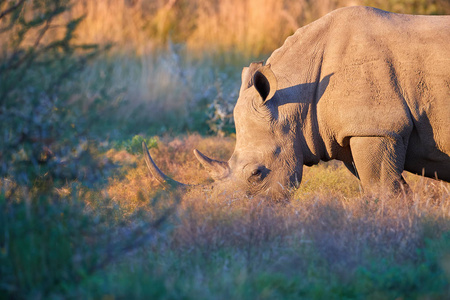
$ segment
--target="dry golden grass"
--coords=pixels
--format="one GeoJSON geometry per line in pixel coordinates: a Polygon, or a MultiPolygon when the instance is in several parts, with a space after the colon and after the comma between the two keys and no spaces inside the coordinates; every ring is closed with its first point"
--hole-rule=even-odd
{"type": "MultiPolygon", "coordinates": [[[[270,52],[280,46],[286,37],[291,34],[298,28],[317,19],[331,11],[340,7],[358,5],[369,5],[394,12],[423,14],[450,13],[450,5],[444,1],[414,1],[392,0],[388,1],[370,0],[319,0],[315,1],[297,0],[286,0],[282,1],[270,0],[163,0],[154,1],[133,0],[76,0],[69,14],[72,17],[86,16],[77,31],[77,41],[80,43],[117,44],[116,51],[141,54],[148,53],[161,46],[165,46],[168,40],[185,43],[193,50],[233,50],[252,55],[270,52]]],[[[53,34],[58,34],[58,27],[54,27],[53,34]]]]}
{"type": "MultiPolygon", "coordinates": [[[[234,145],[233,139],[216,137],[204,138],[198,135],[191,135],[187,137],[171,139],[167,138],[162,138],[158,144],[158,148],[151,149],[152,156],[159,167],[170,176],[179,181],[193,184],[200,183],[204,183],[208,181],[206,172],[202,170],[200,164],[196,159],[192,151],[196,148],[220,159],[231,155],[234,145]]],[[[137,208],[145,208],[148,204],[148,200],[156,195],[161,189],[158,183],[149,173],[142,156],[136,157],[123,150],[119,152],[111,149],[107,154],[113,161],[122,163],[126,174],[112,178],[107,189],[109,196],[126,210],[131,213],[137,208]],[[136,162],[136,166],[132,165],[136,162]]]]}
{"type": "MultiPolygon", "coordinates": [[[[198,249],[206,256],[213,250],[230,247],[247,251],[249,259],[253,259],[254,249],[259,249],[269,242],[272,249],[277,243],[287,245],[312,243],[321,256],[336,264],[336,268],[360,265],[364,259],[364,249],[374,247],[381,255],[394,255],[401,259],[413,259],[417,254],[415,249],[423,244],[428,237],[437,236],[450,229],[450,184],[413,175],[406,176],[413,191],[412,196],[391,198],[383,194],[361,194],[357,180],[338,161],[305,169],[302,186],[289,203],[274,203],[263,197],[249,197],[234,198],[214,195],[207,189],[198,188],[184,194],[175,214],[177,224],[170,243],[178,250],[198,249]]],[[[197,148],[219,159],[227,159],[233,150],[234,142],[232,138],[201,138],[198,134],[179,139],[163,139],[159,144],[159,148],[151,151],[160,168],[181,182],[198,183],[207,182],[206,173],[192,154],[192,149],[197,148]]],[[[148,175],[143,159],[139,157],[135,167],[128,167],[126,176],[111,181],[108,192],[115,201],[130,213],[137,208],[156,209],[148,205],[148,201],[160,188],[153,178],[148,175]]],[[[303,263],[297,255],[287,257],[295,264],[303,263]]],[[[125,154],[115,153],[116,158],[125,154]]]]}
{"type": "MultiPolygon", "coordinates": [[[[165,48],[169,41],[186,44],[190,52],[194,53],[234,51],[250,57],[268,53],[281,46],[284,40],[298,28],[318,19],[333,10],[341,7],[357,5],[369,5],[394,12],[424,14],[450,14],[450,5],[445,1],[417,0],[413,1],[393,0],[388,1],[368,0],[319,0],[315,1],[299,0],[286,0],[282,1],[270,0],[192,0],[161,0],[155,1],[133,0],[78,0],[73,2],[73,6],[65,18],[56,21],[54,25],[64,23],[70,18],[84,16],[85,18],[76,31],[76,43],[114,44],[116,53],[136,54],[139,56],[154,53],[155,49],[165,48]]],[[[43,39],[48,39],[63,34],[61,26],[54,26],[43,39]]],[[[5,41],[0,38],[0,44],[5,41]]]]}
{"type": "Polygon", "coordinates": [[[347,0],[334,1],[328,0],[317,1],[312,4],[304,0],[298,1],[248,0],[244,1],[236,0],[210,1],[203,0],[187,1],[158,1],[151,3],[146,1],[104,0],[93,1],[79,0],[72,10],[72,15],[86,15],[86,19],[78,30],[78,39],[83,42],[104,44],[110,41],[120,46],[120,50],[132,50],[138,53],[145,53],[165,43],[170,39],[176,42],[185,42],[193,50],[237,50],[242,53],[257,55],[264,52],[270,51],[281,45],[285,38],[292,33],[299,27],[320,17],[335,8],[359,3],[363,1],[347,0]]]}
{"type": "MultiPolygon", "coordinates": [[[[287,37],[300,27],[305,25],[340,7],[359,5],[366,5],[401,13],[432,14],[450,14],[450,4],[442,0],[416,0],[412,1],[394,0],[385,1],[373,0],[319,0],[315,1],[299,0],[243,0],[161,0],[155,1],[133,0],[76,0],[65,17],[56,21],[44,39],[52,39],[52,36],[61,36],[63,28],[58,25],[72,18],[84,16],[84,20],[76,30],[76,43],[115,44],[115,52],[142,55],[152,53],[157,49],[165,48],[169,41],[186,44],[192,53],[233,51],[248,56],[256,56],[270,52],[279,47],[287,37]]],[[[0,20],[0,25],[5,26],[7,19],[0,20]]],[[[5,9],[9,3],[2,3],[0,8],[5,9]]],[[[1,37],[0,44],[6,40],[1,37]]],[[[32,6],[31,2],[25,6],[32,6]]]]}
{"type": "MultiPolygon", "coordinates": [[[[153,53],[155,49],[166,47],[169,41],[186,44],[191,51],[201,54],[205,51],[233,51],[250,56],[268,53],[281,46],[286,37],[290,35],[298,28],[307,24],[340,7],[359,5],[366,5],[401,13],[430,14],[450,14],[450,4],[443,0],[415,0],[411,1],[395,0],[384,1],[376,0],[282,0],[160,0],[156,1],[134,0],[75,0],[71,9],[64,18],[56,21],[44,39],[52,39],[52,36],[62,35],[64,29],[58,25],[65,22],[71,18],[84,16],[85,18],[76,31],[76,43],[94,43],[102,45],[110,43],[116,45],[115,52],[140,55],[153,53]]],[[[0,23],[3,28],[8,23],[5,17],[0,23]]],[[[8,2],[0,4],[0,9],[6,9],[8,2]]],[[[31,7],[32,2],[24,4],[31,7]]],[[[1,37],[0,44],[6,40],[1,37]]]]}
{"type": "Polygon", "coordinates": [[[272,51],[281,45],[287,36],[291,35],[296,29],[317,19],[329,12],[340,7],[358,5],[370,5],[395,12],[428,14],[450,12],[450,7],[443,1],[409,1],[343,0],[320,0],[316,1],[296,0],[277,1],[273,0],[196,0],[192,1],[182,0],[153,1],[131,0],[99,0],[95,1],[79,0],[72,10],[72,16],[85,15],[86,19],[81,25],[78,31],[78,38],[81,42],[100,43],[112,42],[119,46],[120,51],[132,50],[136,53],[146,53],[166,44],[168,40],[185,43],[192,51],[230,50],[249,55],[258,55],[272,51]]]}
{"type": "Polygon", "coordinates": [[[246,264],[256,266],[259,260],[268,259],[274,263],[269,267],[275,272],[294,272],[310,264],[309,260],[317,256],[326,261],[334,271],[349,275],[354,269],[367,264],[367,255],[374,255],[379,259],[388,258],[400,262],[421,259],[417,249],[423,247],[427,239],[438,239],[441,234],[450,230],[450,195],[445,187],[440,187],[431,182],[421,184],[419,192],[415,193],[413,205],[401,197],[394,199],[369,195],[348,198],[331,190],[324,191],[299,197],[286,204],[272,204],[270,199],[258,198],[223,199],[211,197],[206,191],[185,197],[177,212],[178,223],[171,237],[170,244],[178,251],[197,251],[207,259],[222,249],[232,249],[244,256],[246,264]],[[426,191],[431,189],[440,196],[430,201],[430,195],[426,191]],[[302,255],[310,248],[315,254],[302,255]]]}

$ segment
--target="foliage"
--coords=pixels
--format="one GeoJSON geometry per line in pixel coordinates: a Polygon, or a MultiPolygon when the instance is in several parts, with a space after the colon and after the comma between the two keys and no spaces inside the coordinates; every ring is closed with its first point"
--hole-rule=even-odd
{"type": "Polygon", "coordinates": [[[230,92],[232,89],[223,85],[224,79],[219,77],[216,83],[216,95],[214,99],[209,106],[207,111],[208,117],[207,123],[210,129],[213,133],[221,135],[227,134],[235,132],[234,126],[233,113],[232,115],[237,96],[236,91],[230,92]],[[230,94],[226,94],[227,91],[230,94]]]}
{"type": "MultiPolygon", "coordinates": [[[[100,178],[101,166],[90,149],[91,141],[87,133],[89,122],[80,107],[81,103],[75,100],[78,76],[89,60],[97,56],[101,49],[95,45],[75,44],[73,40],[74,32],[81,21],[82,17],[72,19],[61,25],[60,17],[70,8],[70,1],[7,1],[1,3],[1,40],[6,43],[1,54],[0,77],[0,125],[1,130],[0,157],[1,161],[0,176],[30,187],[38,180],[52,184],[63,183],[67,180],[79,179],[92,184],[100,178]],[[64,27],[64,34],[57,36],[48,36],[54,27],[64,27]]],[[[90,108],[99,110],[103,104],[101,99],[95,99],[90,108]]]]}
{"type": "Polygon", "coordinates": [[[119,207],[112,205],[111,201],[91,192],[87,193],[74,183],[67,194],[53,197],[29,194],[27,198],[17,201],[9,201],[4,193],[0,193],[0,226],[1,230],[0,241],[0,299],[35,299],[57,297],[66,297],[79,292],[79,287],[84,281],[94,279],[95,275],[113,263],[121,260],[123,256],[152,242],[161,231],[170,213],[170,207],[161,209],[157,212],[150,214],[137,210],[127,217],[122,214],[119,207]]]}
{"type": "Polygon", "coordinates": [[[29,1],[0,1],[0,33],[2,49],[0,56],[0,240],[0,298],[14,299],[59,297],[72,294],[80,283],[131,251],[149,243],[170,215],[170,207],[165,206],[151,215],[135,210],[128,219],[98,190],[99,184],[105,183],[112,164],[99,153],[98,133],[91,126],[93,122],[98,123],[98,114],[111,114],[111,107],[108,102],[115,97],[115,89],[103,89],[107,86],[99,79],[100,88],[94,91],[85,89],[80,79],[86,67],[109,47],[76,43],[73,35],[83,18],[78,17],[66,19],[73,3],[69,0],[37,0],[29,1]]]}
{"type": "Polygon", "coordinates": [[[135,135],[131,140],[127,140],[120,143],[117,147],[118,149],[123,148],[128,152],[131,154],[138,154],[138,153],[142,154],[142,142],[146,143],[148,148],[150,149],[152,148],[156,148],[158,144],[158,140],[157,137],[153,137],[145,139],[145,138],[140,135],[135,135]]]}

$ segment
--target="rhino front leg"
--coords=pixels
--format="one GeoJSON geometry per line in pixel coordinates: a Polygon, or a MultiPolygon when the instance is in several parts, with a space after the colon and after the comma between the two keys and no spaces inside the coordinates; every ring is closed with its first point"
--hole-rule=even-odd
{"type": "Polygon", "coordinates": [[[352,137],[350,140],[350,146],[357,174],[361,181],[362,186],[366,191],[370,190],[379,189],[395,194],[401,191],[402,185],[405,190],[409,189],[405,181],[402,176],[406,154],[406,147],[401,138],[387,137],[352,137]]]}

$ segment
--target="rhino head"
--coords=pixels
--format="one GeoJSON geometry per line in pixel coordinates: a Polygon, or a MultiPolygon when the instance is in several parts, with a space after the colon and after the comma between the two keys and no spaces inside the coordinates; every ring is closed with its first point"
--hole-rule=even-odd
{"type": "MultiPolygon", "coordinates": [[[[193,153],[214,180],[214,189],[226,192],[242,192],[248,195],[264,194],[274,199],[283,199],[289,197],[293,189],[299,186],[302,176],[303,157],[300,148],[298,122],[292,119],[294,107],[281,108],[277,88],[277,79],[271,68],[270,64],[264,66],[263,63],[253,63],[248,67],[244,68],[242,72],[242,83],[237,103],[234,109],[234,118],[236,130],[236,146],[231,158],[226,162],[212,159],[195,149],[193,153]],[[287,114],[286,109],[292,112],[287,114]]],[[[145,158],[151,174],[158,179],[161,183],[173,186],[186,186],[165,175],[153,162],[145,145],[144,146],[145,158]]]]}

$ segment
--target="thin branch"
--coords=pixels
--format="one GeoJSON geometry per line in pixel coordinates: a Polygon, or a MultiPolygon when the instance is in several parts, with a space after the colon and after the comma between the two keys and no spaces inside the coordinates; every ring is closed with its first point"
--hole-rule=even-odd
{"type": "Polygon", "coordinates": [[[0,19],[1,19],[8,14],[14,11],[15,10],[25,2],[25,0],[20,0],[19,2],[2,12],[0,12],[0,19]]]}
{"type": "MultiPolygon", "coordinates": [[[[47,31],[50,27],[50,25],[52,20],[51,18],[47,20],[45,25],[44,26],[40,31],[38,36],[35,41],[32,48],[33,50],[29,52],[20,59],[14,64],[9,66],[9,68],[15,69],[17,68],[26,61],[28,60],[33,53],[36,54],[41,54],[39,53],[43,51],[34,51],[34,49],[35,49],[39,46],[40,42],[47,31]]],[[[35,55],[36,58],[39,55],[35,55]]]]}

